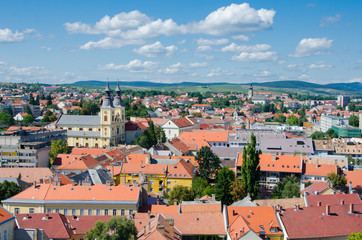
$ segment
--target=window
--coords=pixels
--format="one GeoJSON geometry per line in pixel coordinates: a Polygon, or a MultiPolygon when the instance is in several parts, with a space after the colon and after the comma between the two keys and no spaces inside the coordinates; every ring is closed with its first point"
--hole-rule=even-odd
{"type": "Polygon", "coordinates": [[[169,177],[172,177],[172,174],[169,174],[169,177]]]}
{"type": "Polygon", "coordinates": [[[109,215],[109,209],[104,209],[104,215],[109,215]]]}
{"type": "Polygon", "coordinates": [[[106,123],[108,119],[107,116],[104,116],[104,120],[106,123]]]}
{"type": "Polygon", "coordinates": [[[34,208],[29,208],[29,213],[34,213],[34,208]]]}
{"type": "Polygon", "coordinates": [[[7,240],[8,238],[7,230],[4,230],[4,240],[7,240]]]}
{"type": "Polygon", "coordinates": [[[51,208],[47,208],[47,213],[52,213],[52,209],[51,208]]]}
{"type": "Polygon", "coordinates": [[[80,209],[80,215],[84,215],[84,209],[80,209]]]}
{"type": "Polygon", "coordinates": [[[89,131],[93,131],[93,129],[91,128],[89,128],[89,131]]]}
{"type": "Polygon", "coordinates": [[[150,181],[149,184],[152,185],[153,185],[153,181],[150,181]]]}
{"type": "Polygon", "coordinates": [[[55,213],[60,213],[60,209],[58,208],[56,208],[55,211],[55,213]]]}
{"type": "Polygon", "coordinates": [[[76,143],[76,147],[79,147],[79,143],[76,143]]]}
{"type": "Polygon", "coordinates": [[[79,128],[79,131],[83,131],[83,128],[79,128]]]}
{"type": "Polygon", "coordinates": [[[170,186],[171,185],[171,181],[167,181],[167,186],[170,186]]]}
{"type": "Polygon", "coordinates": [[[101,210],[100,209],[96,209],[96,215],[100,215],[101,214],[101,210]]]}
{"type": "Polygon", "coordinates": [[[68,128],[68,130],[72,130],[72,128],[68,128]]]}
{"type": "Polygon", "coordinates": [[[63,209],[63,211],[64,215],[68,215],[68,209],[64,208],[66,209],[63,209]]]}
{"type": "Polygon", "coordinates": [[[129,209],[129,215],[132,215],[133,213],[133,209],[129,209]]]}
{"type": "Polygon", "coordinates": [[[150,192],[153,192],[153,188],[150,188],[150,192]]]}
{"type": "Polygon", "coordinates": [[[171,192],[171,189],[169,188],[167,188],[167,192],[171,192]]]}
{"type": "Polygon", "coordinates": [[[113,209],[112,214],[112,215],[116,216],[114,215],[117,215],[117,209],[113,209]]]}
{"type": "Polygon", "coordinates": [[[92,209],[88,209],[88,214],[89,216],[93,215],[93,210],[92,209]]]}
{"type": "Polygon", "coordinates": [[[19,214],[20,212],[20,208],[15,208],[14,211],[15,214],[19,214]]]}
{"type": "Polygon", "coordinates": [[[72,215],[76,215],[76,209],[73,208],[71,211],[72,211],[72,215]]]}
{"type": "Polygon", "coordinates": [[[125,215],[125,209],[121,209],[121,215],[125,215]]]}

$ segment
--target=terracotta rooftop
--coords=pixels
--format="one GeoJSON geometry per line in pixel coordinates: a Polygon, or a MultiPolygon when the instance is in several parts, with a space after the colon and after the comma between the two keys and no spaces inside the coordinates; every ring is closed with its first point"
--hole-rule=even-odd
{"type": "Polygon", "coordinates": [[[85,170],[92,169],[98,165],[99,165],[99,162],[94,158],[90,155],[85,155],[87,156],[83,156],[78,159],[77,158],[73,161],[72,161],[67,164],[63,165],[63,164],[55,168],[57,170],[85,170]]]}
{"type": "Polygon", "coordinates": [[[317,194],[316,195],[321,192],[327,189],[328,188],[329,188],[328,184],[325,182],[317,182],[315,183],[314,183],[301,191],[301,192],[304,196],[305,193],[313,194],[317,194]]]}
{"type": "Polygon", "coordinates": [[[337,167],[336,165],[328,164],[320,164],[306,163],[305,166],[305,170],[304,175],[319,176],[326,176],[330,173],[337,173],[337,167]]]}
{"type": "Polygon", "coordinates": [[[35,181],[39,182],[40,179],[48,179],[48,178],[53,176],[53,175],[52,171],[48,168],[0,168],[0,176],[2,177],[17,178],[20,172],[21,176],[21,180],[26,181],[24,182],[32,183],[35,181]]]}
{"type": "Polygon", "coordinates": [[[289,239],[316,239],[334,237],[338,237],[342,239],[342,236],[346,236],[352,233],[360,232],[362,228],[362,223],[360,215],[362,212],[362,204],[354,204],[354,213],[349,213],[350,205],[330,205],[329,215],[327,212],[326,206],[316,207],[306,207],[296,211],[293,209],[286,209],[280,216],[289,239]]]}
{"type": "Polygon", "coordinates": [[[341,205],[343,199],[344,204],[348,204],[352,203],[357,204],[362,204],[361,200],[357,194],[329,194],[325,195],[308,195],[306,196],[306,200],[308,207],[313,207],[318,206],[318,202],[320,202],[321,206],[326,206],[327,204],[332,205],[341,205]]]}
{"type": "Polygon", "coordinates": [[[73,236],[74,232],[73,233],[72,227],[69,223],[67,219],[63,214],[55,213],[51,213],[47,214],[43,213],[36,213],[34,214],[16,214],[18,228],[25,229],[36,229],[34,228],[42,229],[45,233],[50,239],[69,239],[73,236]]]}
{"type": "Polygon", "coordinates": [[[183,201],[180,205],[180,209],[181,213],[195,213],[214,212],[222,212],[222,206],[221,202],[208,202],[204,203],[188,202],[183,201]]]}
{"type": "Polygon", "coordinates": [[[305,202],[303,198],[287,198],[283,199],[264,199],[254,200],[253,202],[259,206],[262,207],[274,207],[279,205],[282,209],[295,207],[295,205],[299,205],[301,207],[305,207],[305,202]]]}
{"type": "Polygon", "coordinates": [[[10,220],[14,218],[15,220],[15,217],[7,211],[1,206],[0,207],[0,225],[5,222],[10,220]]]}

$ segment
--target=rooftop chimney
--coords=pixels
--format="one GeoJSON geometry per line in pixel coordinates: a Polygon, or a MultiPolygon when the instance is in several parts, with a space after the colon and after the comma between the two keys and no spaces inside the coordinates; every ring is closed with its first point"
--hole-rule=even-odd
{"type": "Polygon", "coordinates": [[[330,206],[328,203],[326,206],[326,215],[329,216],[330,214],[330,206]]]}
{"type": "Polygon", "coordinates": [[[321,206],[322,204],[322,202],[320,201],[318,201],[317,206],[321,206]]]}
{"type": "Polygon", "coordinates": [[[341,203],[341,205],[344,205],[344,200],[342,198],[341,203]]]}
{"type": "Polygon", "coordinates": [[[178,205],[178,203],[176,199],[174,201],[174,205],[178,205]]]}
{"type": "Polygon", "coordinates": [[[150,219],[150,210],[148,210],[148,219],[150,219]]]}
{"type": "Polygon", "coordinates": [[[350,203],[349,214],[353,214],[354,212],[354,204],[352,203],[350,203]]]}
{"type": "Polygon", "coordinates": [[[211,199],[212,201],[216,201],[215,194],[212,194],[211,199]]]}
{"type": "Polygon", "coordinates": [[[272,161],[276,161],[276,154],[273,154],[272,157],[272,161]]]}

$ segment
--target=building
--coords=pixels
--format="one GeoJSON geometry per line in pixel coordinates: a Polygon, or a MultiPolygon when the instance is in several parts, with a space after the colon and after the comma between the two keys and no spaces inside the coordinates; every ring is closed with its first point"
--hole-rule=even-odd
{"type": "Polygon", "coordinates": [[[343,108],[345,108],[348,104],[349,102],[350,104],[350,96],[346,96],[340,95],[337,97],[338,106],[339,105],[343,108]]]}
{"type": "Polygon", "coordinates": [[[339,137],[346,138],[360,138],[361,136],[361,129],[349,126],[332,126],[332,129],[337,133],[339,137]]]}
{"type": "Polygon", "coordinates": [[[333,164],[321,164],[315,163],[317,164],[311,163],[306,163],[305,166],[305,170],[303,175],[302,176],[301,180],[306,183],[310,181],[311,182],[316,182],[320,181],[327,182],[327,175],[331,173],[337,173],[337,166],[333,164]]]}
{"type": "Polygon", "coordinates": [[[114,166],[114,176],[117,184],[130,184],[142,181],[147,183],[148,187],[148,193],[161,194],[165,192],[170,192],[174,186],[179,185],[191,187],[193,178],[196,172],[196,168],[192,162],[188,160],[182,158],[178,159],[170,159],[165,162],[157,164],[151,164],[151,159],[149,155],[146,155],[144,162],[140,163],[128,163],[122,164],[121,168],[116,169],[114,166]]]}
{"type": "Polygon", "coordinates": [[[195,117],[190,117],[188,116],[184,118],[172,119],[171,119],[164,123],[161,127],[164,131],[167,139],[169,140],[174,138],[178,136],[183,132],[188,131],[199,128],[195,117]]]}
{"type": "Polygon", "coordinates": [[[111,91],[107,82],[104,99],[100,111],[99,115],[95,116],[83,115],[61,115],[57,121],[56,126],[58,128],[68,130],[68,146],[79,147],[83,146],[86,147],[93,147],[97,148],[105,146],[115,146],[120,143],[125,141],[125,109],[122,102],[119,84],[115,90],[116,94],[113,102],[111,98],[111,91]]]}
{"type": "Polygon", "coordinates": [[[66,140],[66,130],[46,130],[42,128],[20,128],[10,128],[2,134],[0,136],[0,167],[49,167],[49,152],[52,139],[53,140],[66,140]]]}
{"type": "Polygon", "coordinates": [[[242,239],[262,239],[279,240],[283,239],[283,233],[279,224],[273,207],[235,207],[229,206],[224,208],[224,218],[227,234],[227,240],[242,239]]]}
{"type": "Polygon", "coordinates": [[[81,185],[69,184],[60,186],[60,182],[53,181],[52,184],[37,184],[10,198],[2,201],[5,208],[10,212],[16,214],[31,213],[61,213],[65,215],[129,215],[138,211],[138,207],[142,204],[141,188],[134,186],[102,184],[93,185],[89,182],[83,181],[81,185]]]}
{"type": "Polygon", "coordinates": [[[253,96],[253,87],[251,82],[249,87],[248,94],[248,99],[251,99],[253,96]]]}
{"type": "Polygon", "coordinates": [[[341,204],[337,205],[331,205],[300,208],[299,207],[295,208],[285,209],[278,213],[278,220],[280,220],[283,231],[285,233],[284,238],[285,240],[290,239],[317,239],[340,240],[345,239],[352,233],[357,233],[361,231],[362,223],[360,213],[362,210],[362,204],[341,204]]]}
{"type": "Polygon", "coordinates": [[[321,131],[325,132],[329,130],[334,125],[339,126],[348,125],[349,120],[346,118],[330,115],[322,115],[321,118],[321,122],[320,127],[321,125],[321,131]]]}
{"type": "Polygon", "coordinates": [[[0,239],[9,240],[14,240],[14,233],[15,217],[10,213],[2,207],[0,205],[0,239]]]}

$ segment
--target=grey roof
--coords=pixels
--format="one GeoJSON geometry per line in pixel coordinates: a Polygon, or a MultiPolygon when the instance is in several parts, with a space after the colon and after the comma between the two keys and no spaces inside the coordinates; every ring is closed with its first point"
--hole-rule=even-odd
{"type": "Polygon", "coordinates": [[[313,154],[314,152],[313,147],[313,143],[311,138],[300,138],[282,139],[278,139],[278,141],[275,141],[275,139],[266,139],[262,139],[260,143],[260,148],[263,154],[264,153],[286,154],[287,153],[292,154],[297,152],[302,153],[313,154]]]}
{"type": "Polygon", "coordinates": [[[224,166],[228,166],[230,168],[235,168],[235,161],[231,160],[221,160],[221,165],[224,166]]]}
{"type": "Polygon", "coordinates": [[[253,207],[258,206],[253,202],[252,202],[249,193],[246,197],[241,200],[238,201],[233,203],[234,204],[229,205],[232,206],[246,206],[253,207]]]}
{"type": "Polygon", "coordinates": [[[226,159],[236,159],[237,155],[239,152],[242,153],[243,149],[242,147],[224,147],[220,146],[222,147],[211,147],[211,149],[219,158],[226,159]]]}
{"type": "Polygon", "coordinates": [[[112,182],[113,180],[114,179],[110,177],[109,173],[110,172],[105,169],[100,169],[96,170],[94,169],[90,169],[86,171],[76,175],[70,178],[73,181],[77,183],[84,181],[88,179],[91,180],[92,184],[106,184],[106,182],[112,182]]]}
{"type": "Polygon", "coordinates": [[[99,138],[100,136],[100,132],[98,131],[69,131],[68,129],[67,134],[67,136],[70,137],[94,137],[99,138]]]}
{"type": "Polygon", "coordinates": [[[100,124],[100,116],[96,115],[97,116],[91,115],[61,115],[58,120],[57,123],[58,126],[62,125],[65,126],[75,125],[80,126],[99,126],[100,124]]]}
{"type": "Polygon", "coordinates": [[[17,185],[21,187],[22,190],[24,190],[31,186],[31,184],[23,181],[22,180],[17,178],[1,177],[0,179],[0,183],[3,183],[4,181],[13,182],[17,184],[17,185]]]}

